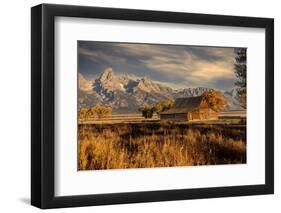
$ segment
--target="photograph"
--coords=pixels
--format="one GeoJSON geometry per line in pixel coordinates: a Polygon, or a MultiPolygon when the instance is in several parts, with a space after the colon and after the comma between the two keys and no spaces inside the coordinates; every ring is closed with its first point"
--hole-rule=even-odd
{"type": "MultiPolygon", "coordinates": [[[[197,7],[177,8],[155,5],[137,7],[121,5],[89,5],[41,4],[37,2],[25,11],[30,14],[28,32],[24,38],[27,42],[17,42],[23,45],[29,44],[29,48],[20,47],[15,50],[30,50],[30,54],[23,54],[18,64],[13,56],[10,64],[22,66],[25,60],[30,69],[30,75],[26,75],[22,68],[17,69],[22,76],[20,82],[27,77],[29,97],[20,95],[15,99],[13,95],[19,93],[8,89],[23,87],[13,83],[15,72],[10,72],[13,76],[7,80],[6,94],[12,101],[8,101],[7,108],[14,108],[12,116],[30,116],[30,131],[26,133],[30,138],[30,146],[23,145],[15,156],[21,156],[22,150],[27,149],[28,169],[21,166],[17,169],[8,164],[12,172],[20,174],[28,173],[25,177],[30,180],[30,191],[17,186],[24,194],[11,191],[10,184],[6,184],[8,194],[18,194],[18,201],[43,209],[65,208],[128,204],[130,208],[136,203],[154,202],[158,205],[169,200],[174,207],[164,208],[167,212],[178,207],[178,201],[204,199],[200,202],[228,197],[220,206],[222,211],[233,205],[226,201],[233,197],[248,205],[235,205],[233,212],[250,210],[257,203],[255,199],[275,198],[275,133],[276,113],[274,109],[276,102],[274,68],[274,50],[275,15],[280,13],[270,10],[256,11],[251,3],[242,6],[253,8],[245,13],[235,9],[222,14],[214,4],[203,4],[200,12],[197,7]],[[21,99],[28,101],[29,113],[17,113],[21,99]]],[[[260,202],[261,206],[255,206],[258,210],[276,207],[276,203],[260,202]]],[[[15,125],[10,113],[4,113],[8,119],[4,126],[10,127],[15,125]]],[[[199,205],[208,211],[212,207],[218,209],[216,205],[199,205]]],[[[198,211],[198,201],[187,204],[198,211]]],[[[5,159],[26,159],[22,157],[11,158],[11,151],[5,159]]],[[[25,128],[18,128],[22,130],[17,136],[22,137],[25,128]]],[[[7,180],[18,176],[9,173],[7,180]]],[[[15,121],[29,121],[26,117],[15,121]]],[[[8,206],[21,206],[6,202],[8,206]]],[[[9,33],[20,38],[18,33],[9,33]]],[[[4,51],[5,55],[15,55],[8,52],[4,51]]],[[[16,128],[9,128],[13,134],[16,128]]],[[[16,32],[20,29],[9,27],[16,32]]],[[[263,4],[264,9],[271,4],[263,4]]],[[[228,2],[224,8],[230,8],[228,2]]]]}
{"type": "Polygon", "coordinates": [[[78,114],[78,170],[96,170],[187,166],[232,164],[246,164],[246,137],[247,81],[246,77],[247,63],[247,49],[240,47],[221,47],[160,44],[124,43],[112,42],[85,41],[77,41],[78,65],[78,98],[77,102],[78,114]]]}

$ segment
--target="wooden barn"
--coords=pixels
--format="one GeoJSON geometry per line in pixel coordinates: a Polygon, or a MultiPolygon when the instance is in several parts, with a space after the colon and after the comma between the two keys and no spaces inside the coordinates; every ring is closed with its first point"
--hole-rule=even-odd
{"type": "Polygon", "coordinates": [[[204,101],[202,96],[196,96],[198,97],[177,98],[172,108],[168,110],[161,113],[160,114],[160,119],[163,120],[173,120],[181,121],[202,120],[214,120],[218,119],[218,113],[211,109],[205,101],[204,101]]]}

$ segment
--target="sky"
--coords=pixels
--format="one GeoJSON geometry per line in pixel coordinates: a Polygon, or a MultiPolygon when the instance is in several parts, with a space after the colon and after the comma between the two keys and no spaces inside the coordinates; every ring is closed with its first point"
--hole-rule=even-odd
{"type": "Polygon", "coordinates": [[[115,74],[120,76],[126,74],[136,79],[146,76],[155,81],[175,89],[194,87],[205,87],[228,91],[232,89],[237,79],[234,72],[234,67],[235,55],[234,48],[226,47],[215,47],[197,46],[177,45],[147,44],[127,43],[107,42],[85,41],[78,41],[78,72],[82,74],[86,79],[91,80],[98,78],[101,73],[107,68],[111,68],[115,74]]]}

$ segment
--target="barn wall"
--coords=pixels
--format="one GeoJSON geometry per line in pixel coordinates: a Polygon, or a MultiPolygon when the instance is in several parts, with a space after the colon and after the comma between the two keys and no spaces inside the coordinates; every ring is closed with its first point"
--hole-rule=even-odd
{"type": "Polygon", "coordinates": [[[214,120],[218,119],[218,113],[213,110],[209,108],[205,108],[205,107],[203,108],[198,109],[200,110],[195,110],[191,112],[185,113],[164,114],[160,114],[160,119],[163,120],[173,120],[181,121],[200,120],[210,120],[210,119],[214,120]]]}
{"type": "Polygon", "coordinates": [[[175,114],[160,114],[160,119],[163,120],[185,120],[186,122],[187,118],[187,113],[179,113],[175,114]]]}
{"type": "Polygon", "coordinates": [[[202,118],[202,116],[200,112],[196,110],[196,111],[191,112],[192,118],[192,120],[201,120],[202,118]]]}
{"type": "Polygon", "coordinates": [[[208,108],[199,108],[201,109],[190,112],[189,119],[190,120],[205,120],[214,119],[218,119],[218,113],[208,108]]]}
{"type": "Polygon", "coordinates": [[[218,113],[213,110],[208,108],[203,108],[205,109],[200,109],[200,113],[201,117],[202,120],[207,119],[218,119],[218,113]]]}
{"type": "Polygon", "coordinates": [[[171,114],[160,114],[160,119],[172,119],[173,117],[173,115],[171,114]]]}

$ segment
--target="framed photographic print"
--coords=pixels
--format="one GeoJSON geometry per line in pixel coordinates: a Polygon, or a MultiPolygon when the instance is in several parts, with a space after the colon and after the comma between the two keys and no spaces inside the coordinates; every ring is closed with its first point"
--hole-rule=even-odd
{"type": "Polygon", "coordinates": [[[189,199],[270,194],[274,191],[274,20],[269,18],[261,18],[137,10],[43,4],[31,8],[31,59],[32,104],[31,175],[31,204],[40,208],[51,208],[162,201],[189,199]]]}

